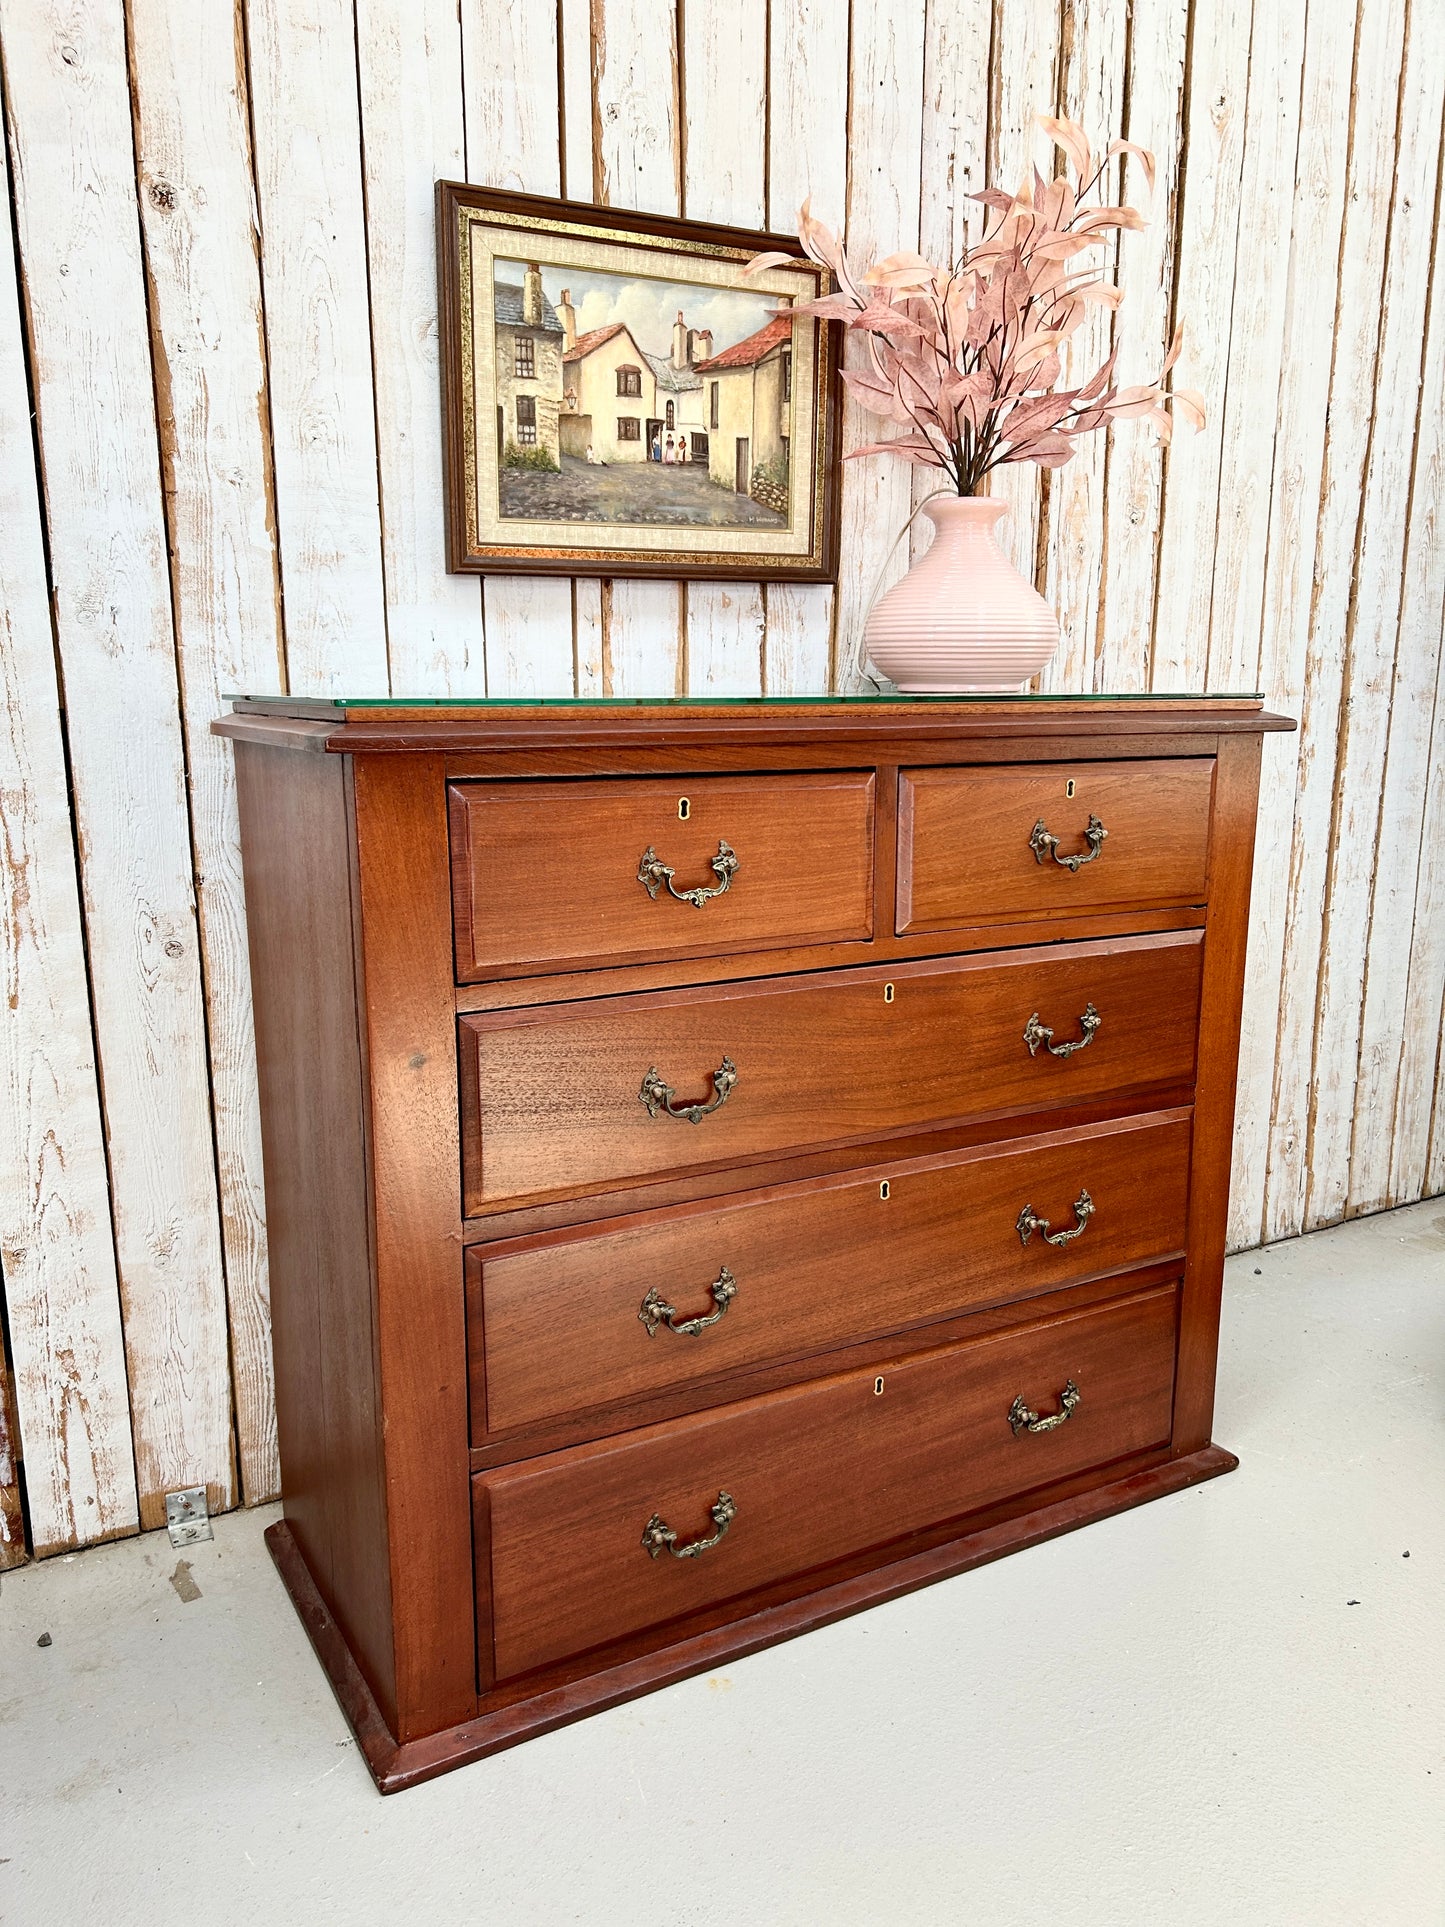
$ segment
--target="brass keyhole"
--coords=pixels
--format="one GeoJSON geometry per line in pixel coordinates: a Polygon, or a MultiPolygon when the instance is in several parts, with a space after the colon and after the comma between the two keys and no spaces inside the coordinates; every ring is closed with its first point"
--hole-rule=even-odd
{"type": "Polygon", "coordinates": [[[880,1182],[879,1189],[879,1194],[880,1200],[885,1201],[889,1199],[891,1194],[889,1181],[885,1180],[880,1182]]]}
{"type": "Polygon", "coordinates": [[[875,1379],[873,1389],[875,1396],[882,1396],[884,1389],[884,1378],[878,1375],[875,1379]]]}
{"type": "Polygon", "coordinates": [[[891,982],[884,985],[884,1002],[890,1004],[894,1001],[895,995],[895,987],[891,982]]]}
{"type": "Polygon", "coordinates": [[[1071,799],[1075,797],[1076,787],[1075,779],[1067,779],[1066,784],[1065,793],[1067,798],[1071,799]]]}
{"type": "Polygon", "coordinates": [[[678,800],[678,816],[680,820],[687,820],[690,815],[690,799],[685,796],[678,800]]]}

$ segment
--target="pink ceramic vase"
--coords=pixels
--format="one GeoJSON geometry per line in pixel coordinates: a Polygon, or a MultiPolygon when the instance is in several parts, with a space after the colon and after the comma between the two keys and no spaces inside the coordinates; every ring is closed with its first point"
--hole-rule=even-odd
{"type": "Polygon", "coordinates": [[[996,543],[996,526],[1008,504],[998,499],[939,495],[922,509],[937,531],[931,549],[872,608],[865,631],[866,650],[876,666],[905,693],[1015,692],[1048,662],[1060,641],[1056,616],[1042,597],[1016,570],[996,543]]]}

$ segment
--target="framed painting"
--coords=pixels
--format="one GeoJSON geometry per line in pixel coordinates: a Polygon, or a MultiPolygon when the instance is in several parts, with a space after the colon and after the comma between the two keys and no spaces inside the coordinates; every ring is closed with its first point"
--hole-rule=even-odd
{"type": "Polygon", "coordinates": [[[839,383],[835,330],[788,309],[831,289],[830,277],[789,238],[440,181],[437,198],[448,565],[453,571],[809,581],[837,580],[839,383]],[[744,280],[746,262],[765,250],[797,257],[744,280]]]}

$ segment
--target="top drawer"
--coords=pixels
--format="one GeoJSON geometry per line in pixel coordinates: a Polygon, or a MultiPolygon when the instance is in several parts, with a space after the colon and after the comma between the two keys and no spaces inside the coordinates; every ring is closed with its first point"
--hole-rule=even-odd
{"type": "Polygon", "coordinates": [[[873,773],[847,772],[766,776],[683,776],[641,780],[478,782],[452,785],[449,793],[457,976],[460,980],[711,955],[811,942],[866,939],[872,935],[873,773]]]}
{"type": "Polygon", "coordinates": [[[1205,898],[1213,758],[1172,758],[1138,761],[926,768],[900,772],[898,932],[943,930],[1008,916],[1056,916],[1064,912],[1201,903],[1205,898]]]}

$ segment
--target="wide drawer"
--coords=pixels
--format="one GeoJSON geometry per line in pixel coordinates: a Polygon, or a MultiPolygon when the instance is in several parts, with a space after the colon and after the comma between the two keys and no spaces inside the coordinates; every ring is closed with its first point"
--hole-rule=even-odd
{"type": "Polygon", "coordinates": [[[474,1481],[480,1598],[490,1602],[491,1653],[485,1651],[487,1614],[480,1614],[483,1670],[505,1679],[940,1524],[1040,1486],[1166,1442],[1171,1429],[1177,1289],[1169,1285],[1126,1300],[958,1344],[835,1377],[478,1476],[474,1481]],[[1027,1426],[1066,1412],[1066,1421],[1032,1432],[1027,1426]],[[719,1534],[714,1545],[684,1557],[685,1547],[719,1534]]]}
{"type": "Polygon", "coordinates": [[[554,1234],[522,1250],[468,1252],[468,1320],[473,1424],[478,1440],[518,1427],[682,1387],[720,1374],[804,1356],[1175,1254],[1185,1244],[1190,1136],[1189,1115],[1120,1120],[748,1194],[716,1204],[679,1207],[613,1228],[554,1234]]]}
{"type": "Polygon", "coordinates": [[[600,1191],[661,1174],[673,1175],[1013,1112],[1192,1081],[1202,953],[1199,931],[1149,937],[1034,948],[894,966],[813,974],[465,1016],[460,1022],[465,1210],[471,1215],[519,1202],[600,1191]]]}
{"type": "Polygon", "coordinates": [[[457,975],[460,979],[728,953],[807,942],[868,939],[872,932],[874,778],[871,771],[755,776],[683,776],[664,779],[454,784],[449,792],[457,975]]]}
{"type": "Polygon", "coordinates": [[[897,917],[898,932],[941,930],[1007,917],[1056,916],[1074,911],[1203,903],[1205,897],[1214,760],[1210,757],[1127,761],[911,769],[900,773],[897,917]]]}

